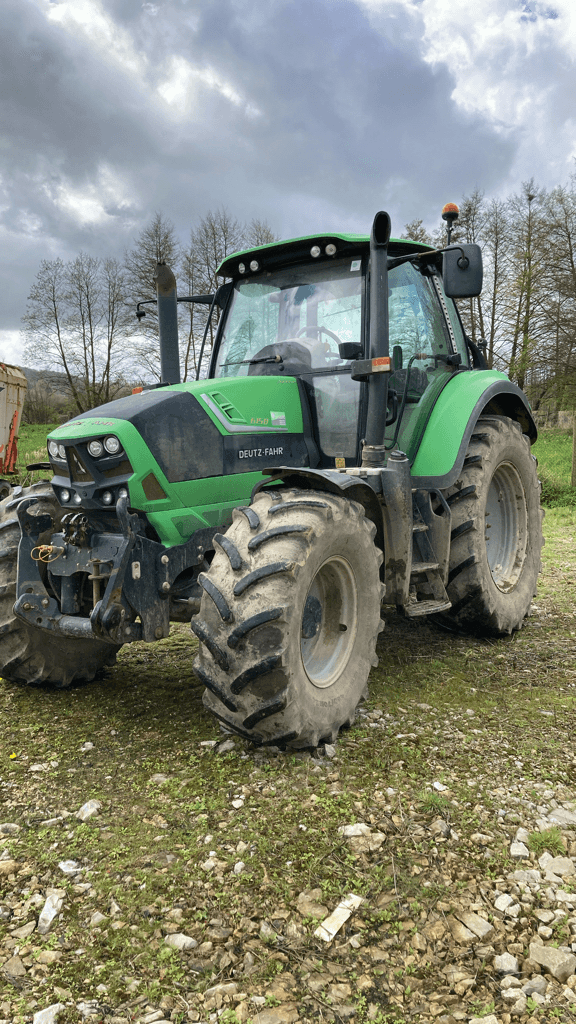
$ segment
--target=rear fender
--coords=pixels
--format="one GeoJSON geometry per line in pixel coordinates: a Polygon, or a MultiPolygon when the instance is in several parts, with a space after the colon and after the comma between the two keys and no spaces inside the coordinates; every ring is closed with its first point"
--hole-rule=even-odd
{"type": "Polygon", "coordinates": [[[427,489],[447,488],[455,482],[461,471],[472,434],[480,416],[488,414],[506,416],[517,421],[532,443],[536,440],[537,431],[528,401],[521,389],[500,372],[490,370],[486,371],[468,371],[455,374],[440,394],[427,422],[412,468],[412,487],[427,489]]]}

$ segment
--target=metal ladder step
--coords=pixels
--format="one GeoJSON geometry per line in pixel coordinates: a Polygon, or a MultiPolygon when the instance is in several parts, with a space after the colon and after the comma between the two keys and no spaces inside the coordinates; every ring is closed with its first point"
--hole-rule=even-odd
{"type": "Polygon", "coordinates": [[[417,617],[440,612],[447,610],[451,607],[451,600],[429,600],[412,603],[406,606],[405,612],[408,617],[417,617]]]}
{"type": "Polygon", "coordinates": [[[438,570],[440,567],[438,562],[417,562],[412,564],[411,576],[414,574],[420,574],[426,572],[432,572],[438,570]]]}

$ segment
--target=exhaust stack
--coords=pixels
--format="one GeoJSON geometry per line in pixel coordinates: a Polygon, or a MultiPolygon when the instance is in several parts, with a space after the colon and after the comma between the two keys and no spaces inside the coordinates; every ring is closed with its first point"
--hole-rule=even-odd
{"type": "Polygon", "coordinates": [[[158,313],[161,369],[161,377],[162,383],[169,384],[181,383],[178,336],[177,299],[177,289],[175,276],[170,268],[164,263],[158,262],[154,276],[157,292],[157,309],[158,313]]]}
{"type": "MultiPolygon", "coordinates": [[[[375,215],[370,238],[370,315],[369,320],[370,360],[389,356],[388,274],[388,246],[391,230],[391,222],[389,214],[381,210],[375,215]]],[[[388,373],[379,373],[370,376],[366,435],[363,451],[362,466],[383,466],[385,458],[384,437],[387,415],[388,373]]]]}

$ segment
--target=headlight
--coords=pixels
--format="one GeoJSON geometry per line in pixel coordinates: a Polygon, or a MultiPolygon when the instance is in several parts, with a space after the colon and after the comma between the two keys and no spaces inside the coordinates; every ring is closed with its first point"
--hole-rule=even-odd
{"type": "Polygon", "coordinates": [[[58,445],[55,441],[51,440],[48,443],[48,452],[51,457],[55,459],[59,457],[58,445]]]}
{"type": "Polygon", "coordinates": [[[102,502],[106,505],[111,505],[113,501],[113,496],[111,491],[105,491],[101,497],[102,502]]]}
{"type": "Polygon", "coordinates": [[[58,450],[58,455],[61,459],[65,461],[66,459],[66,450],[63,444],[58,444],[57,448],[58,450]]]}
{"type": "Polygon", "coordinates": [[[61,502],[66,503],[70,501],[70,497],[71,497],[70,491],[66,489],[62,489],[60,493],[60,498],[61,502]]]}
{"type": "Polygon", "coordinates": [[[92,440],[87,444],[88,452],[94,457],[99,457],[103,454],[104,448],[102,442],[98,440],[92,440]]]}
{"type": "Polygon", "coordinates": [[[107,452],[112,455],[116,454],[121,450],[121,446],[120,442],[117,437],[111,435],[105,438],[104,442],[104,446],[107,452]]]}
{"type": "Polygon", "coordinates": [[[118,492],[118,498],[125,498],[127,499],[129,495],[126,487],[121,487],[118,492]]]}
{"type": "Polygon", "coordinates": [[[82,500],[79,494],[78,493],[74,493],[73,498],[73,502],[78,505],[80,505],[82,500]]]}

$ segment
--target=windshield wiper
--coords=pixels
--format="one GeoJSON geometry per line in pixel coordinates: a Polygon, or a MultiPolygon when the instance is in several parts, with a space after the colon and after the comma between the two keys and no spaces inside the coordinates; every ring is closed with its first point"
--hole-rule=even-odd
{"type": "Polygon", "coordinates": [[[277,356],[265,357],[236,361],[227,362],[222,364],[222,367],[225,367],[235,365],[254,365],[258,363],[279,363],[283,361],[282,356],[276,355],[277,356]]]}

